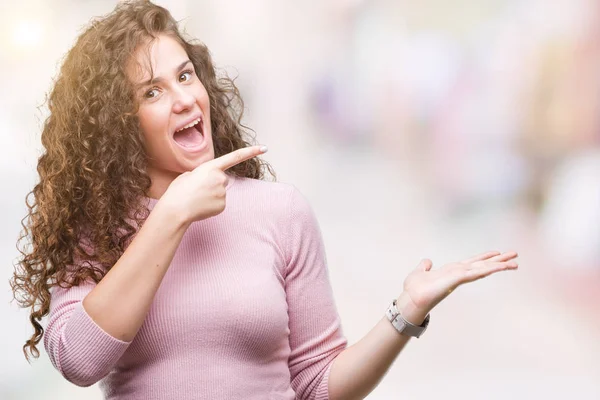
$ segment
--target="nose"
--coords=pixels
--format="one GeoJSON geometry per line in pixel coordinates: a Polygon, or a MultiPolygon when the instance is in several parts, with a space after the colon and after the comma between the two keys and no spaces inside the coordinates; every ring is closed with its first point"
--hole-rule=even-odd
{"type": "Polygon", "coordinates": [[[185,87],[178,87],[173,90],[173,112],[180,113],[188,110],[192,108],[195,102],[195,98],[192,94],[187,91],[185,87]]]}

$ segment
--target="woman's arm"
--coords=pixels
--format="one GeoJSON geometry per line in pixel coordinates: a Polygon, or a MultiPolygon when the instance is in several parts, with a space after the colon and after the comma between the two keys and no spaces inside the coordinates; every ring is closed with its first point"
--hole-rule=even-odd
{"type": "MultiPolygon", "coordinates": [[[[495,252],[488,252],[460,262],[449,264],[437,270],[431,270],[432,265],[430,260],[423,260],[416,269],[409,274],[404,283],[404,291],[397,300],[397,309],[407,321],[415,325],[421,325],[430,311],[459,285],[477,280],[500,271],[517,269],[517,263],[511,260],[518,256],[516,252],[501,253],[495,252]]],[[[347,348],[336,357],[331,367],[328,386],[330,400],[363,399],[375,388],[410,338],[397,332],[385,315],[368,334],[355,344],[347,348]]]]}
{"type": "Polygon", "coordinates": [[[163,207],[159,201],[131,243],[117,262],[90,293],[83,300],[83,307],[96,324],[113,337],[125,342],[131,342],[143,323],[158,288],[190,223],[179,218],[169,207],[163,207]]]}
{"type": "MultiPolygon", "coordinates": [[[[329,388],[330,400],[355,399],[363,399],[377,386],[408,341],[410,337],[398,333],[387,318],[383,316],[371,331],[358,342],[344,350],[333,362],[329,378],[329,388]]],[[[402,294],[398,300],[397,306],[404,318],[415,325],[420,325],[424,320],[426,316],[421,314],[408,317],[400,304],[405,302],[402,294]]]]}
{"type": "Polygon", "coordinates": [[[44,346],[53,365],[70,382],[79,386],[90,386],[104,377],[127,349],[142,323],[148,311],[149,305],[172,258],[175,250],[185,231],[186,224],[177,221],[168,210],[160,206],[160,201],[152,211],[144,224],[125,252],[113,267],[97,285],[89,279],[76,286],[65,288],[57,286],[52,288],[50,312],[44,336],[44,346]]]}

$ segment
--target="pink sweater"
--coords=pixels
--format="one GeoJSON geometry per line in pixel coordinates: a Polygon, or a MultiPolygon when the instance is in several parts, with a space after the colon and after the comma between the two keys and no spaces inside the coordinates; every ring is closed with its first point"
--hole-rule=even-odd
{"type": "MultiPolygon", "coordinates": [[[[347,346],[330,286],[324,248],[318,224],[307,200],[293,185],[232,177],[227,188],[227,205],[224,212],[215,217],[193,223],[184,236],[140,330],[132,342],[124,342],[109,335],[93,321],[82,306],[82,299],[93,289],[93,282],[68,289],[53,288],[50,312],[43,343],[53,364],[67,380],[79,386],[88,386],[98,382],[107,399],[147,400],[181,399],[258,399],[262,400],[305,399],[327,399],[329,371],[333,361],[347,346]]],[[[158,200],[148,199],[149,207],[153,208],[158,200]]]]}

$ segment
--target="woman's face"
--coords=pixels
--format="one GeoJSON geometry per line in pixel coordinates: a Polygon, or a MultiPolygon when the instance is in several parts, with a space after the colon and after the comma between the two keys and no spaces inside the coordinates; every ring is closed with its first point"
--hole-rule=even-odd
{"type": "Polygon", "coordinates": [[[137,63],[131,62],[128,66],[128,75],[134,86],[135,94],[140,104],[138,116],[145,141],[145,145],[149,160],[148,173],[152,181],[150,196],[159,199],[171,182],[180,174],[193,169],[203,163],[214,158],[214,152],[211,131],[209,98],[205,88],[199,79],[185,50],[174,38],[162,34],[151,45],[148,53],[147,46],[140,46],[134,56],[137,63]],[[154,79],[150,82],[150,63],[151,63],[154,79]]]}

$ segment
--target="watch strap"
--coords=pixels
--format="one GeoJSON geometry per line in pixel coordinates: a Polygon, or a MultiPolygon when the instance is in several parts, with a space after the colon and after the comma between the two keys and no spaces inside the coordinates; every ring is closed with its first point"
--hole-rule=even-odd
{"type": "Polygon", "coordinates": [[[405,335],[419,338],[426,330],[430,320],[430,315],[428,314],[423,322],[420,326],[415,325],[404,319],[398,310],[396,304],[396,299],[394,299],[386,311],[386,316],[387,318],[398,332],[405,335]]]}

